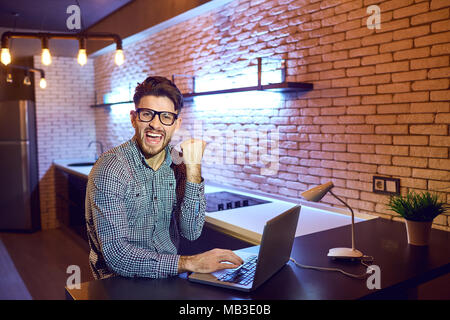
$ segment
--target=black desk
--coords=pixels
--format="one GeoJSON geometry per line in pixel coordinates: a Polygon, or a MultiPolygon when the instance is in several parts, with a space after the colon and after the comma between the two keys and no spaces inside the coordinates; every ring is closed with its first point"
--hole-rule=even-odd
{"type": "MultiPolygon", "coordinates": [[[[245,299],[284,299],[288,300],[307,299],[349,299],[408,298],[418,285],[450,272],[450,232],[432,229],[431,242],[427,248],[408,245],[405,224],[380,218],[358,223],[355,228],[357,249],[375,258],[374,264],[380,266],[381,276],[381,289],[367,289],[366,280],[351,278],[340,273],[302,269],[290,262],[258,289],[251,293],[243,293],[228,289],[193,283],[186,280],[186,274],[166,279],[125,278],[119,277],[82,283],[80,289],[66,289],[67,299],[162,299],[166,300],[245,299]]],[[[358,263],[332,261],[326,256],[329,249],[335,247],[344,247],[350,244],[350,226],[345,226],[296,238],[291,256],[299,263],[307,265],[341,268],[351,273],[360,274],[366,272],[366,267],[358,263]]]]}

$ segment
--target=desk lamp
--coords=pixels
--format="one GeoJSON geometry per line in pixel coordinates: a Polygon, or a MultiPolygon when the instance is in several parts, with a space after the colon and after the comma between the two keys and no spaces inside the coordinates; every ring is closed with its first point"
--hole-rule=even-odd
{"type": "Polygon", "coordinates": [[[352,219],[351,229],[352,235],[352,248],[336,248],[330,249],[327,256],[336,259],[355,259],[363,257],[363,253],[355,248],[354,223],[354,213],[352,209],[349,205],[334,194],[331,190],[334,186],[331,181],[326,183],[310,189],[302,193],[301,195],[305,200],[315,202],[319,202],[328,192],[349,209],[351,213],[352,219]]]}

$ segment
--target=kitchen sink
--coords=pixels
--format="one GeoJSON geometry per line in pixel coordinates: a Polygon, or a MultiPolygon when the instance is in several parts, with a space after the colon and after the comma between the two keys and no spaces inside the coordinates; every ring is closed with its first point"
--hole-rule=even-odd
{"type": "Polygon", "coordinates": [[[70,167],[78,167],[89,166],[93,166],[94,164],[94,162],[80,162],[78,163],[72,163],[67,165],[70,167]]]}

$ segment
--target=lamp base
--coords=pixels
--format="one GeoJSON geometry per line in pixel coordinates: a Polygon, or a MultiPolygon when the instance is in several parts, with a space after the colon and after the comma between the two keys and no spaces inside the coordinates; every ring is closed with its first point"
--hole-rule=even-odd
{"type": "Polygon", "coordinates": [[[334,249],[330,249],[327,256],[333,259],[346,259],[350,260],[357,259],[363,257],[363,253],[358,250],[350,248],[332,248],[334,249]]]}

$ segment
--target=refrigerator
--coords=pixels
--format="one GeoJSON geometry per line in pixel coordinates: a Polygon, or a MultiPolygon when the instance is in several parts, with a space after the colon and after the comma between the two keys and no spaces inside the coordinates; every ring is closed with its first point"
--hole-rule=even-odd
{"type": "Polygon", "coordinates": [[[36,139],[35,110],[35,106],[33,101],[23,100],[7,101],[0,102],[0,231],[35,231],[40,229],[40,213],[38,179],[37,146],[36,139]]]}

